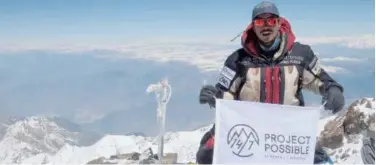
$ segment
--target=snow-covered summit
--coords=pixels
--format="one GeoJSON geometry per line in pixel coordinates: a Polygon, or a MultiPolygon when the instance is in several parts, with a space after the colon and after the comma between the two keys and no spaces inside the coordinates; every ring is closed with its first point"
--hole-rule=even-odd
{"type": "Polygon", "coordinates": [[[321,128],[320,128],[318,141],[327,151],[336,164],[363,164],[360,153],[361,148],[363,143],[363,139],[367,137],[374,137],[375,133],[375,98],[362,98],[352,103],[346,110],[336,115],[323,119],[320,124],[321,128]]]}
{"type": "Polygon", "coordinates": [[[7,117],[5,118],[1,118],[0,121],[0,140],[3,139],[3,138],[7,131],[8,127],[20,120],[19,118],[13,117],[7,117]]]}
{"type": "MultiPolygon", "coordinates": [[[[63,163],[72,164],[85,164],[92,160],[102,158],[100,157],[109,158],[114,155],[137,152],[140,153],[146,150],[150,147],[152,148],[153,152],[157,153],[157,137],[150,137],[130,135],[131,136],[117,135],[106,135],[93,145],[86,147],[80,147],[72,145],[67,144],[58,152],[54,155],[48,158],[50,160],[47,164],[59,164],[63,163]]],[[[168,153],[178,153],[178,162],[187,162],[195,160],[195,152],[197,149],[202,135],[211,128],[211,125],[193,131],[171,132],[167,132],[165,135],[165,146],[164,151],[168,153]]],[[[33,159],[40,161],[43,159],[33,159]]],[[[39,162],[31,162],[34,163],[41,163],[39,162]]]]}
{"type": "Polygon", "coordinates": [[[80,136],[80,132],[72,132],[62,127],[55,123],[53,119],[41,116],[34,116],[30,117],[27,117],[23,119],[19,118],[10,118],[1,123],[3,134],[0,140],[0,163],[21,163],[25,159],[29,157],[34,156],[41,153],[54,154],[58,151],[66,144],[79,144],[78,141],[80,136]]]}

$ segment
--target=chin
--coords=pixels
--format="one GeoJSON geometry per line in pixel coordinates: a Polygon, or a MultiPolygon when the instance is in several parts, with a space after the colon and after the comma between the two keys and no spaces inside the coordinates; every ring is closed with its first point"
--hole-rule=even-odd
{"type": "Polygon", "coordinates": [[[267,44],[273,42],[273,38],[271,37],[265,37],[261,39],[261,41],[267,44]]]}
{"type": "Polygon", "coordinates": [[[262,41],[266,43],[270,43],[273,42],[276,36],[265,36],[267,37],[263,37],[262,40],[262,41]]]}

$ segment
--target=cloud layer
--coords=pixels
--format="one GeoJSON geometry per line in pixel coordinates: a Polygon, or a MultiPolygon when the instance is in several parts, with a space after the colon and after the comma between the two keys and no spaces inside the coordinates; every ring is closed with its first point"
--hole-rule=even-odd
{"type": "Polygon", "coordinates": [[[329,58],[322,58],[321,61],[330,62],[363,62],[367,61],[367,58],[353,58],[349,57],[337,56],[339,57],[329,58]]]}
{"type": "MultiPolygon", "coordinates": [[[[46,113],[54,114],[74,120],[81,123],[95,121],[86,125],[91,128],[99,128],[108,132],[119,133],[140,130],[146,133],[153,133],[155,120],[155,101],[153,96],[144,93],[147,85],[158,80],[162,77],[168,76],[173,87],[174,94],[169,107],[169,126],[171,130],[178,130],[196,127],[209,121],[213,115],[206,105],[199,105],[197,96],[200,88],[205,80],[211,84],[216,81],[218,72],[222,65],[225,58],[238,48],[238,44],[178,43],[161,42],[159,43],[149,43],[127,44],[119,46],[105,46],[89,49],[62,49],[58,51],[53,49],[46,51],[32,51],[20,53],[0,53],[0,73],[2,81],[0,81],[0,109],[0,113],[13,113],[27,115],[46,113]]],[[[316,45],[318,53],[325,69],[346,88],[346,96],[354,98],[372,95],[371,91],[374,85],[371,69],[375,70],[371,59],[375,57],[372,51],[348,48],[327,46],[322,50],[320,45],[316,45]],[[362,58],[358,58],[358,54],[362,54],[362,58]],[[355,66],[352,61],[357,62],[355,66]],[[340,48],[342,52],[337,52],[340,48]]],[[[310,97],[306,97],[307,103],[315,101],[310,97]]]]}
{"type": "Polygon", "coordinates": [[[300,42],[305,43],[312,45],[323,44],[337,44],[348,47],[349,48],[364,49],[375,48],[375,36],[372,34],[365,34],[367,35],[355,36],[332,36],[312,37],[303,37],[298,39],[300,42]]]}
{"type": "MultiPolygon", "coordinates": [[[[212,40],[207,38],[207,39],[198,41],[188,40],[170,40],[166,39],[162,40],[140,41],[136,41],[132,43],[121,44],[117,43],[108,44],[102,43],[89,43],[81,42],[81,44],[66,44],[54,45],[53,43],[47,44],[35,43],[27,46],[27,43],[19,44],[12,44],[0,43],[0,51],[12,51],[39,50],[70,54],[89,54],[86,52],[89,52],[97,57],[115,60],[132,58],[135,59],[143,59],[152,60],[158,62],[172,62],[170,61],[182,62],[196,66],[202,71],[217,71],[221,68],[223,63],[227,56],[240,47],[238,40],[233,42],[219,43],[225,39],[216,38],[216,40],[212,40]]],[[[328,36],[318,37],[306,37],[298,38],[298,41],[315,46],[334,44],[354,49],[371,49],[375,47],[374,39],[374,35],[368,34],[369,35],[355,36],[336,36],[332,37],[328,36]]],[[[325,57],[326,56],[320,56],[322,62],[332,62],[325,65],[328,72],[337,73],[345,73],[347,70],[338,66],[333,65],[333,62],[361,62],[368,59],[363,58],[345,57],[341,56],[335,57],[325,57]]]]}
{"type": "Polygon", "coordinates": [[[326,72],[331,73],[348,73],[348,70],[344,68],[341,67],[331,66],[322,65],[322,67],[326,72]]]}

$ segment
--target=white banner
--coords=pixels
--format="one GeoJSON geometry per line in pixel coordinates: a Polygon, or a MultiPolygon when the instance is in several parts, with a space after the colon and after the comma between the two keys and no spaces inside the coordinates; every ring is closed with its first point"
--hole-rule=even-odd
{"type": "Polygon", "coordinates": [[[213,160],[213,164],[305,164],[313,164],[316,140],[316,135],[318,128],[319,112],[319,108],[271,104],[216,99],[216,115],[215,140],[213,160]]]}

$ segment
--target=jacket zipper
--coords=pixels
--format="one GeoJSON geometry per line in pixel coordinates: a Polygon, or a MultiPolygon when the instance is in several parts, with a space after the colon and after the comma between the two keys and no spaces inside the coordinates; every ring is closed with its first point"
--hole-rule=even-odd
{"type": "Polygon", "coordinates": [[[270,97],[271,99],[271,103],[274,103],[274,87],[273,89],[274,85],[274,64],[272,60],[270,67],[271,65],[271,83],[270,81],[271,87],[270,97]]]}
{"type": "MultiPolygon", "coordinates": [[[[269,93],[269,95],[265,95],[266,99],[265,97],[265,101],[268,96],[270,99],[270,103],[274,103],[274,63],[273,59],[269,60],[263,59],[265,58],[257,57],[256,55],[257,58],[269,63],[269,66],[271,70],[271,74],[270,77],[271,75],[270,84],[271,88],[270,90],[272,91],[266,93],[269,93]]],[[[266,83],[267,80],[263,81],[266,83]]],[[[264,57],[266,56],[261,55],[264,57]]]]}

